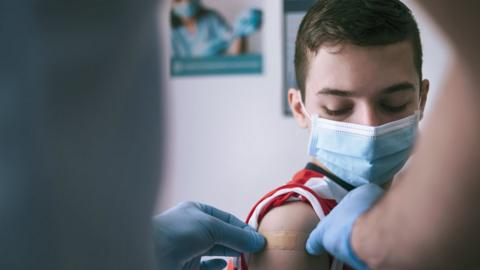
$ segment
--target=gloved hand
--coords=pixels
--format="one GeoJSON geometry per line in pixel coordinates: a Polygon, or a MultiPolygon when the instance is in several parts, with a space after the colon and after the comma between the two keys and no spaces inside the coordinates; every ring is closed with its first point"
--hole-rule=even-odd
{"type": "Polygon", "coordinates": [[[307,240],[306,247],[307,252],[312,255],[320,255],[326,250],[332,255],[356,269],[368,269],[366,265],[357,257],[352,248],[351,243],[351,234],[353,226],[359,216],[369,210],[376,201],[381,197],[384,192],[380,187],[374,184],[368,184],[357,188],[347,194],[339,204],[323,219],[319,223],[315,229],[311,233],[307,240]]]}
{"type": "Polygon", "coordinates": [[[262,249],[265,244],[265,238],[259,234],[252,228],[232,215],[207,205],[191,202],[187,202],[179,205],[155,217],[153,221],[154,229],[156,259],[157,259],[159,269],[175,270],[180,269],[196,270],[199,269],[223,269],[226,265],[225,261],[220,259],[216,259],[200,262],[202,256],[225,256],[238,257],[243,252],[256,252],[262,249]]]}
{"type": "Polygon", "coordinates": [[[258,9],[250,9],[241,13],[237,18],[234,24],[234,36],[238,37],[242,37],[247,36],[252,34],[260,28],[262,21],[262,11],[258,9]]]}

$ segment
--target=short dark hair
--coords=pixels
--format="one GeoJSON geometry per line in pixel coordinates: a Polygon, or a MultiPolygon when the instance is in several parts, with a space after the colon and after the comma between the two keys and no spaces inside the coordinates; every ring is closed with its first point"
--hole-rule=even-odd
{"type": "Polygon", "coordinates": [[[359,46],[375,46],[392,44],[406,40],[411,40],[414,57],[414,63],[421,80],[422,77],[422,67],[423,57],[421,41],[418,26],[409,8],[399,0],[317,0],[307,13],[301,22],[296,41],[295,52],[295,68],[297,83],[304,100],[305,94],[306,78],[309,70],[310,60],[324,44],[332,45],[344,43],[349,43],[359,46]]]}

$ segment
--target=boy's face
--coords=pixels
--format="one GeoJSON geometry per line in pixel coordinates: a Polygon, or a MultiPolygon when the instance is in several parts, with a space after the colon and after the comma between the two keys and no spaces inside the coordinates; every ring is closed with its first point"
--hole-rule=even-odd
{"type": "MultiPolygon", "coordinates": [[[[409,41],[403,41],[392,45],[364,47],[347,44],[335,46],[322,46],[316,55],[312,56],[306,80],[305,99],[305,107],[310,114],[333,120],[371,126],[377,126],[412,115],[417,110],[424,110],[429,88],[428,80],[420,81],[414,64],[413,50],[409,41]]],[[[310,121],[303,111],[301,106],[300,92],[294,89],[290,89],[288,95],[289,103],[294,116],[301,127],[310,127],[310,121]]]]}

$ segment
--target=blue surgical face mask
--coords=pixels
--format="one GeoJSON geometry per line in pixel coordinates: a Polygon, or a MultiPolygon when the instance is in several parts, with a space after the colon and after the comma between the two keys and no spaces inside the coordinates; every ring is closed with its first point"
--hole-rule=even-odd
{"type": "Polygon", "coordinates": [[[175,4],[174,3],[173,10],[174,14],[175,14],[180,17],[185,18],[190,18],[195,16],[199,8],[199,0],[190,0],[192,1],[175,4]]]}
{"type": "Polygon", "coordinates": [[[374,183],[380,185],[391,180],[396,173],[402,168],[408,159],[415,141],[420,115],[419,111],[408,117],[376,127],[355,124],[324,119],[308,114],[302,102],[304,113],[311,119],[311,131],[308,149],[309,154],[324,165],[327,169],[353,186],[360,186],[369,183],[374,183]]]}

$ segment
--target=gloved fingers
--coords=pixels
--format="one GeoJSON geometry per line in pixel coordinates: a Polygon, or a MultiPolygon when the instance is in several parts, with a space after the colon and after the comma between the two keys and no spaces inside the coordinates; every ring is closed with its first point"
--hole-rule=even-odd
{"type": "Polygon", "coordinates": [[[262,15],[263,15],[261,10],[257,9],[252,9],[252,16],[254,19],[254,26],[257,28],[259,28],[262,22],[262,15]]]}
{"type": "Polygon", "coordinates": [[[252,9],[248,9],[242,12],[238,18],[239,21],[250,23],[254,25],[258,25],[262,18],[262,12],[260,9],[256,8],[250,8],[252,9]]]}
{"type": "Polygon", "coordinates": [[[223,211],[211,206],[205,204],[197,203],[196,202],[197,207],[203,212],[208,215],[212,216],[222,221],[232,225],[240,228],[244,228],[248,226],[248,225],[233,215],[229,213],[223,211]]]}
{"type": "Polygon", "coordinates": [[[310,234],[307,240],[306,245],[306,251],[311,255],[320,255],[324,253],[325,249],[323,243],[324,234],[325,230],[326,222],[325,218],[324,220],[322,220],[310,234]]]}
{"type": "Polygon", "coordinates": [[[205,255],[206,256],[215,256],[234,257],[238,257],[242,254],[241,253],[233,249],[220,245],[216,245],[208,251],[205,255]]]}
{"type": "Polygon", "coordinates": [[[368,184],[361,186],[350,192],[346,197],[352,197],[351,200],[356,200],[366,202],[363,204],[371,206],[372,205],[384,194],[384,190],[379,186],[375,184],[368,184]]]}
{"type": "Polygon", "coordinates": [[[241,15],[237,17],[236,23],[234,25],[234,32],[236,36],[247,36],[254,33],[256,31],[261,27],[262,21],[262,11],[258,9],[252,8],[254,9],[250,9],[246,10],[240,14],[241,15]]]}
{"type": "Polygon", "coordinates": [[[205,226],[209,229],[215,243],[230,248],[239,252],[255,252],[261,250],[265,244],[265,238],[248,225],[229,213],[223,211],[211,206],[199,203],[196,203],[197,207],[204,213],[212,217],[210,226],[205,226]]]}
{"type": "Polygon", "coordinates": [[[210,260],[202,261],[200,265],[200,270],[220,270],[224,269],[227,265],[227,263],[222,259],[212,259],[210,260]]]}
{"type": "Polygon", "coordinates": [[[376,185],[372,184],[368,184],[357,188],[347,194],[339,204],[330,212],[328,216],[324,218],[310,234],[309,238],[307,239],[306,248],[307,252],[312,255],[320,255],[327,249],[331,252],[335,252],[332,249],[332,244],[337,246],[341,243],[349,241],[346,237],[349,237],[353,225],[358,216],[367,211],[383,194],[383,189],[376,185]],[[340,237],[344,237],[345,241],[341,241],[340,237]]]}
{"type": "Polygon", "coordinates": [[[212,224],[210,233],[215,241],[215,243],[230,248],[239,252],[256,252],[262,249],[265,245],[266,241],[264,237],[258,233],[252,228],[250,226],[246,226],[242,228],[230,224],[217,219],[218,222],[214,222],[214,224],[212,224]]]}

